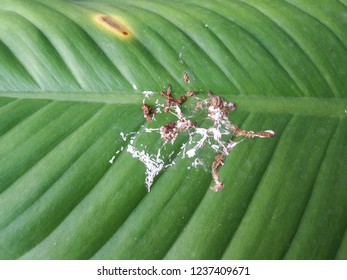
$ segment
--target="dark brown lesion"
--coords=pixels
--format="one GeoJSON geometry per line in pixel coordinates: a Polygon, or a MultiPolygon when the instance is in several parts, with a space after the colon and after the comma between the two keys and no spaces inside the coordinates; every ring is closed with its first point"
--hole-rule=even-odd
{"type": "Polygon", "coordinates": [[[109,25],[111,27],[119,30],[121,29],[121,25],[116,22],[113,18],[107,15],[104,15],[100,17],[102,21],[109,25]]]}
{"type": "Polygon", "coordinates": [[[107,15],[100,15],[99,18],[100,22],[104,24],[111,29],[116,31],[119,33],[120,33],[125,36],[128,36],[129,34],[128,30],[126,29],[124,25],[111,16],[107,15]]]}

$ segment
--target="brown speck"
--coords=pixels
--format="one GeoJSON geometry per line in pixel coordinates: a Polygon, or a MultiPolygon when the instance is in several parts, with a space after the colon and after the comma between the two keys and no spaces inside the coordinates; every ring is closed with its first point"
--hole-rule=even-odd
{"type": "Polygon", "coordinates": [[[185,73],[183,77],[183,81],[185,82],[189,82],[189,74],[187,73],[185,73]]]}

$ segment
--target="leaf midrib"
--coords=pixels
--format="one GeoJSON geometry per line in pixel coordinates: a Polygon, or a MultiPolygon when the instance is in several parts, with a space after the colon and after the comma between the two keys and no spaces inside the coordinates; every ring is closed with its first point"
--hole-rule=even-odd
{"type": "MultiPolygon", "coordinates": [[[[347,118],[347,98],[325,98],[303,97],[279,97],[257,96],[237,96],[224,93],[218,95],[225,97],[226,101],[231,101],[235,102],[240,110],[251,112],[260,112],[276,114],[311,115],[344,118],[347,118]]],[[[0,92],[0,99],[6,98],[21,99],[34,99],[45,100],[68,101],[94,103],[139,105],[143,103],[145,96],[142,92],[123,92],[120,91],[116,92],[0,92]]],[[[156,99],[162,100],[159,93],[154,93],[146,102],[153,105],[156,99]]],[[[202,92],[200,96],[206,96],[206,92],[202,92]]]]}

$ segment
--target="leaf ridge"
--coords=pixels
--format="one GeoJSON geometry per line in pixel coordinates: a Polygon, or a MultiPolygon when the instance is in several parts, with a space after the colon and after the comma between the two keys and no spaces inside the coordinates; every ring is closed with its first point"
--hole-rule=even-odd
{"type": "Polygon", "coordinates": [[[333,83],[333,79],[326,79],[331,75],[328,73],[323,73],[322,70],[325,67],[318,67],[317,63],[309,53],[311,53],[309,51],[305,49],[293,35],[289,32],[280,24],[278,22],[276,19],[270,16],[266,13],[264,9],[253,3],[248,2],[244,2],[244,0],[238,0],[236,1],[240,1],[246,5],[251,7],[255,9],[261,14],[266,17],[278,27],[288,36],[294,41],[298,48],[304,52],[307,57],[315,67],[316,69],[320,74],[322,79],[328,84],[330,89],[334,96],[338,97],[339,93],[336,87],[333,83]]]}
{"type": "MultiPolygon", "coordinates": [[[[209,54],[198,42],[197,40],[192,37],[194,36],[192,36],[178,24],[167,17],[164,17],[164,16],[153,9],[153,7],[149,7],[148,5],[145,7],[138,4],[140,3],[136,3],[136,7],[138,7],[148,11],[160,17],[164,20],[171,23],[173,25],[177,28],[190,39],[193,44],[206,55],[211,62],[216,66],[226,79],[227,80],[232,84],[232,86],[240,92],[240,90],[236,84],[231,80],[230,79],[225,71],[221,66],[220,64],[215,61],[215,59],[213,59],[213,55],[209,54]]],[[[187,14],[184,12],[180,11],[181,14],[187,14]]],[[[161,3],[156,2],[156,4],[161,5],[161,3]]],[[[163,6],[161,6],[165,9],[167,7],[163,6]]]]}
{"type": "Polygon", "coordinates": [[[294,7],[299,10],[303,13],[316,20],[323,26],[332,34],[345,50],[346,52],[347,50],[347,46],[345,42],[343,40],[333,29],[334,28],[327,23],[329,22],[324,22],[322,18],[321,18],[317,15],[315,15],[309,11],[309,10],[299,6],[298,3],[294,3],[287,0],[285,0],[288,4],[294,7]]]}
{"type": "MultiPolygon", "coordinates": [[[[224,249],[224,251],[221,255],[221,259],[229,259],[226,255],[230,248],[236,234],[239,230],[241,225],[244,221],[247,214],[249,212],[250,206],[256,198],[256,195],[259,191],[259,185],[260,187],[262,181],[264,180],[265,174],[269,172],[269,166],[273,159],[274,154],[279,151],[280,143],[282,139],[280,135],[280,139],[277,142],[275,147],[272,151],[271,156],[268,161],[265,170],[263,170],[262,175],[259,179],[257,185],[253,194],[249,201],[247,209],[244,211],[242,216],[229,241],[226,245],[224,249]]],[[[294,118],[292,115],[289,120],[287,120],[286,124],[283,129],[281,133],[281,135],[284,135],[286,130],[288,130],[288,127],[290,127],[291,123],[294,122],[294,118]]]]}
{"type": "MultiPolygon", "coordinates": [[[[12,139],[12,141],[10,141],[11,137],[10,133],[14,133],[15,132],[15,128],[20,130],[20,128],[26,125],[31,122],[31,119],[38,117],[39,117],[47,111],[56,105],[56,102],[52,101],[50,101],[47,103],[40,107],[31,114],[24,119],[22,120],[0,137],[0,141],[3,142],[4,137],[10,138],[6,141],[4,142],[9,143],[10,146],[5,148],[2,146],[0,146],[0,153],[2,156],[7,152],[7,148],[11,150],[15,149],[15,147],[21,142],[21,138],[17,142],[12,139]]],[[[35,131],[38,132],[39,130],[35,131]]]]}
{"type": "MultiPolygon", "coordinates": [[[[312,202],[312,194],[318,179],[318,175],[319,175],[323,165],[324,165],[324,160],[327,154],[328,150],[329,147],[332,141],[332,137],[331,136],[329,140],[326,144],[325,142],[324,152],[321,157],[322,160],[321,160],[318,168],[316,174],[315,178],[310,187],[310,195],[307,195],[307,197],[304,209],[301,213],[301,217],[297,223],[295,232],[294,230],[292,236],[292,237],[288,245],[287,250],[283,251],[283,253],[280,259],[284,259],[294,241],[298,234],[299,230],[302,225],[303,219],[310,203],[311,200],[312,202]]],[[[337,131],[338,123],[335,123],[335,129],[331,131],[331,135],[335,135],[333,134],[337,131]]]]}
{"type": "MultiPolygon", "coordinates": [[[[97,42],[88,32],[83,26],[79,24],[72,18],[66,14],[63,13],[56,8],[50,6],[46,3],[38,2],[43,6],[44,6],[49,9],[50,9],[58,14],[62,17],[67,19],[74,24],[83,31],[83,32],[92,43],[102,52],[103,56],[107,61],[110,65],[112,65],[114,69],[112,69],[118,73],[122,78],[123,80],[127,82],[130,87],[132,87],[132,84],[129,80],[119,68],[110,58],[105,52],[103,48],[97,42]]],[[[74,70],[73,72],[70,65],[70,72],[74,73],[74,70]]],[[[79,83],[81,88],[85,88],[85,86],[83,86],[79,83]]],[[[75,76],[76,81],[77,79],[76,74],[73,74],[75,76]]],[[[104,79],[100,78],[100,82],[104,79]]],[[[96,71],[96,74],[99,78],[99,76],[96,71]]],[[[118,81],[114,81],[118,83],[120,82],[118,81]]]]}
{"type": "MultiPolygon", "coordinates": [[[[55,61],[55,65],[47,64],[39,60],[38,62],[39,68],[41,72],[45,72],[50,71],[48,76],[49,80],[47,83],[46,79],[42,78],[38,73],[34,74],[33,70],[34,71],[38,72],[37,67],[33,67],[33,65],[25,65],[17,55],[14,56],[28,72],[31,78],[33,78],[37,85],[41,90],[53,90],[47,85],[53,83],[60,88],[62,88],[61,80],[63,80],[62,76],[58,78],[58,73],[60,69],[56,71],[55,66],[58,67],[64,66],[65,70],[68,70],[69,81],[71,84],[75,83],[80,86],[78,82],[75,78],[71,73],[65,61],[63,60],[55,46],[49,39],[45,32],[39,28],[34,22],[23,14],[18,13],[20,12],[10,10],[12,11],[7,11],[10,15],[15,16],[24,20],[25,22],[30,23],[31,26],[39,32],[41,43],[43,40],[45,44],[49,44],[48,48],[52,51],[53,56],[52,57],[53,61],[55,61]],[[56,72],[50,72],[54,70],[56,72]],[[59,59],[59,61],[55,60],[59,59]]],[[[24,38],[28,40],[26,42],[31,49],[32,53],[36,52],[32,45],[35,43],[33,40],[29,40],[33,38],[24,38]]],[[[36,57],[34,58],[38,59],[41,57],[36,57]]],[[[10,49],[10,48],[7,44],[7,48],[10,49]]],[[[42,47],[40,50],[42,51],[42,47]]]]}
{"type": "MultiPolygon", "coordinates": [[[[214,13],[223,18],[232,24],[236,25],[239,28],[244,32],[250,36],[253,40],[259,44],[262,48],[272,59],[272,61],[282,69],[284,74],[295,84],[292,85],[296,88],[295,92],[297,96],[300,96],[300,94],[296,92],[301,92],[302,96],[309,96],[309,94],[307,90],[305,90],[304,84],[300,83],[298,79],[296,79],[296,77],[292,72],[288,70],[284,63],[279,60],[274,53],[270,51],[270,50],[256,35],[252,33],[246,28],[236,21],[229,18],[227,16],[220,12],[220,10],[216,11],[212,6],[209,11],[214,13]]],[[[189,5],[193,5],[199,7],[204,7],[197,4],[189,3],[189,5]]],[[[226,4],[224,2],[219,4],[223,5],[226,4]]],[[[199,4],[201,4],[200,1],[199,4]]]]}
{"type": "MultiPolygon", "coordinates": [[[[65,138],[61,139],[56,144],[49,147],[49,150],[46,150],[44,156],[43,154],[40,158],[36,158],[36,161],[29,166],[28,165],[26,170],[22,170],[22,173],[18,174],[15,181],[10,184],[2,194],[0,197],[2,208],[6,211],[11,208],[12,215],[1,213],[3,215],[3,219],[0,219],[0,228],[4,227],[10,223],[10,218],[13,220],[24,212],[31,206],[33,202],[39,199],[66,171],[70,166],[64,161],[63,168],[59,168],[59,172],[54,175],[53,181],[43,183],[43,185],[38,184],[34,187],[30,188],[31,193],[35,193],[35,197],[32,197],[32,195],[28,195],[23,197],[24,201],[12,207],[6,207],[6,204],[11,204],[11,197],[16,197],[11,193],[25,193],[25,188],[26,190],[31,183],[25,184],[21,183],[25,177],[30,176],[32,172],[38,172],[36,168],[44,167],[44,163],[51,153],[55,151],[64,143],[74,136],[75,133],[81,129],[81,127],[85,127],[88,122],[101,111],[101,107],[99,110],[93,114],[93,115],[86,119],[71,131],[65,138]],[[18,210],[14,210],[15,207],[18,210]]],[[[78,156],[78,154],[70,159],[73,163],[78,156]]],[[[52,177],[54,173],[50,175],[52,177]]],[[[16,200],[19,201],[19,198],[16,200]]],[[[41,171],[39,174],[43,172],[41,171]]]]}
{"type": "Polygon", "coordinates": [[[3,46],[6,50],[6,52],[8,52],[7,56],[9,56],[13,57],[20,66],[23,71],[24,71],[27,76],[29,81],[35,86],[38,88],[40,88],[39,84],[38,83],[34,78],[32,74],[31,74],[27,68],[20,59],[19,60],[9,47],[2,39],[0,42],[1,46],[3,46]]]}
{"type": "MultiPolygon", "coordinates": [[[[32,249],[46,239],[72,211],[80,203],[105,175],[112,166],[107,163],[102,164],[97,161],[91,162],[82,170],[76,167],[80,161],[87,163],[94,153],[98,154],[102,153],[102,158],[106,155],[105,148],[113,137],[114,131],[110,129],[112,121],[108,119],[100,132],[101,134],[96,141],[89,140],[88,147],[84,148],[84,153],[79,153],[74,161],[75,163],[70,165],[53,184],[52,183],[50,188],[33,202],[27,210],[13,220],[2,233],[6,236],[5,231],[12,237],[11,231],[20,231],[23,236],[23,231],[27,231],[26,235],[31,236],[30,240],[31,248],[27,247],[28,249],[32,249]],[[45,219],[47,211],[57,218],[46,223],[45,219]],[[33,228],[30,229],[31,222],[41,229],[35,234],[32,233],[33,228]],[[85,174],[83,178],[79,178],[85,170],[85,174]],[[107,137],[107,141],[103,140],[107,137]]],[[[109,106],[98,112],[99,116],[94,115],[94,120],[89,121],[98,122],[100,118],[114,109],[109,106]]],[[[81,129],[86,130],[91,124],[87,124],[81,129]]],[[[26,244],[25,240],[18,240],[26,244]]],[[[17,258],[20,254],[18,251],[17,258]]]]}
{"type": "MultiPolygon", "coordinates": [[[[78,191],[83,193],[83,196],[79,197],[77,203],[70,205],[70,209],[64,216],[60,217],[59,222],[54,225],[55,226],[50,229],[49,233],[45,234],[44,238],[39,241],[36,245],[23,255],[20,257],[25,259],[29,257],[30,258],[38,258],[39,251],[40,251],[39,247],[45,247],[45,242],[49,242],[48,240],[55,238],[57,234],[56,232],[60,230],[60,227],[65,226],[66,221],[74,215],[75,210],[82,206],[88,198],[92,191],[93,191],[99,186],[106,175],[112,172],[112,166],[107,162],[102,175],[98,176],[97,180],[94,180],[93,185],[87,186],[88,192],[78,191]]],[[[94,149],[101,150],[99,143],[104,137],[100,137],[98,141],[97,141],[88,149],[87,153],[87,157],[91,156],[88,151],[93,149],[93,154],[95,153],[94,149]]],[[[105,134],[106,134],[113,138],[114,131],[110,130],[108,124],[105,134]]],[[[65,182],[61,183],[59,180],[52,188],[58,188],[62,187],[61,184],[66,184],[65,182]]],[[[121,152],[115,160],[114,159],[113,166],[118,162],[118,160],[124,152],[121,152]]],[[[136,126],[138,127],[134,129],[137,131],[143,126],[143,122],[141,122],[141,126],[136,126]]],[[[130,139],[127,139],[124,143],[129,143],[130,139]]],[[[80,160],[86,156],[83,153],[80,160]]],[[[79,256],[78,258],[86,258],[86,256],[79,256]]],[[[63,177],[67,173],[70,171],[63,173],[63,177]]],[[[79,187],[85,189],[84,185],[79,187]]],[[[89,172],[93,169],[88,168],[89,172]]],[[[70,169],[72,173],[75,170],[70,169]]],[[[86,182],[89,184],[90,179],[86,182]]],[[[44,255],[46,259],[48,255],[44,255]]],[[[75,172],[80,173],[78,170],[75,172]]],[[[76,258],[74,255],[73,258],[76,258]]],[[[121,144],[123,147],[123,143],[121,144]]]]}
{"type": "Polygon", "coordinates": [[[38,108],[49,101],[27,102],[29,103],[33,103],[28,106],[25,106],[22,110],[21,105],[23,105],[23,101],[18,99],[11,99],[11,101],[5,104],[1,104],[0,111],[0,116],[5,116],[2,121],[0,125],[0,140],[1,142],[1,137],[6,134],[9,130],[13,129],[16,125],[22,121],[27,117],[28,117],[38,110],[38,108]]]}
{"type": "MultiPolygon", "coordinates": [[[[40,149],[41,153],[36,154],[31,157],[27,157],[25,161],[16,161],[12,154],[12,153],[16,156],[22,156],[23,153],[29,153],[26,149],[24,143],[21,143],[12,150],[5,153],[6,157],[5,156],[0,160],[10,160],[6,167],[4,166],[5,170],[9,168],[9,165],[11,170],[16,170],[7,176],[3,178],[3,184],[0,190],[3,191],[7,189],[14,181],[13,180],[17,181],[18,177],[26,172],[27,168],[31,164],[33,164],[45,156],[47,151],[52,151],[50,150],[60,143],[60,138],[65,138],[69,136],[69,132],[81,123],[84,123],[85,119],[92,114],[96,106],[94,108],[90,108],[83,114],[81,114],[81,117],[74,122],[72,122],[70,127],[66,130],[54,135],[45,144],[43,150],[43,147],[40,149]],[[16,177],[17,179],[13,178],[16,177]]],[[[34,145],[33,149],[34,151],[37,144],[34,140],[45,131],[54,130],[54,126],[60,121],[69,115],[63,113],[63,114],[56,119],[55,122],[50,123],[46,123],[46,126],[40,129],[34,134],[32,136],[25,140],[26,145],[34,145]]],[[[78,107],[75,107],[75,110],[78,110],[78,107]]],[[[4,145],[5,149],[9,147],[4,145]]],[[[70,107],[70,109],[74,107],[70,107]]]]}
{"type": "MultiPolygon", "coordinates": [[[[135,37],[148,52],[155,61],[162,66],[165,71],[170,75],[170,79],[175,80],[177,84],[181,87],[183,75],[178,77],[175,73],[175,71],[170,69],[170,66],[165,64],[167,63],[165,59],[160,59],[160,57],[156,56],[154,51],[151,50],[150,44],[147,45],[145,41],[141,40],[141,38],[139,37],[135,37]]],[[[118,7],[117,8],[125,13],[129,14],[133,17],[139,22],[141,22],[141,25],[144,26],[148,27],[151,31],[159,37],[160,37],[162,43],[165,43],[165,47],[171,51],[169,52],[175,52],[176,54],[176,51],[171,45],[167,39],[158,32],[149,24],[140,17],[138,15],[136,12],[137,11],[133,12],[129,9],[128,9],[116,6],[118,7]]],[[[135,9],[141,12],[145,11],[141,8],[137,6],[127,4],[128,8],[130,7],[135,9]]],[[[183,63],[185,64],[190,68],[186,61],[183,63]]],[[[185,72],[182,69],[181,73],[185,72]]],[[[155,13],[150,12],[153,14],[155,13]]]]}
{"type": "MultiPolygon", "coordinates": [[[[101,255],[102,257],[105,253],[102,252],[103,249],[108,246],[110,241],[112,244],[112,239],[117,238],[117,235],[121,234],[122,239],[122,233],[119,233],[119,229],[120,229],[132,220],[134,215],[141,212],[141,203],[145,200],[151,198],[147,195],[143,196],[141,200],[133,208],[130,215],[119,225],[117,229],[104,243],[100,245],[99,249],[95,252],[91,258],[99,258],[96,256],[101,255]]],[[[147,229],[140,234],[142,235],[137,235],[138,242],[141,242],[142,238],[146,236],[147,232],[151,231],[151,227],[155,227],[155,221],[149,221],[147,229]]],[[[179,158],[179,147],[177,146],[175,153],[173,158],[171,158],[171,162],[176,162],[175,166],[184,159],[179,158]]],[[[159,187],[158,183],[164,173],[162,170],[155,178],[152,187],[153,188],[159,187]]],[[[169,204],[174,198],[177,192],[174,192],[169,198],[165,200],[165,205],[169,204]]],[[[135,250],[136,252],[136,247],[133,246],[126,257],[127,258],[132,255],[135,250]]],[[[162,143],[162,139],[157,140],[162,143]]],[[[167,207],[164,206],[163,210],[167,207]]],[[[121,152],[124,153],[125,151],[121,152]]]]}

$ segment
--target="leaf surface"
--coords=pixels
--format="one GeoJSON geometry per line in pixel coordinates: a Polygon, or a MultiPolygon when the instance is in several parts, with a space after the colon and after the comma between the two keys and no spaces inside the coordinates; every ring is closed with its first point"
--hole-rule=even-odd
{"type": "MultiPolygon", "coordinates": [[[[232,1],[87,1],[3,0],[0,7],[0,259],[309,259],[347,259],[347,91],[347,26],[345,1],[302,0],[232,1]],[[154,92],[147,103],[166,102],[159,94],[170,82],[177,97],[188,90],[197,90],[200,98],[206,98],[208,89],[237,105],[239,109],[229,114],[231,122],[244,129],[257,131],[269,129],[276,131],[276,137],[269,139],[247,139],[232,151],[219,171],[220,177],[226,187],[217,194],[208,188],[214,184],[211,174],[213,155],[204,148],[199,155],[210,159],[210,164],[193,168],[193,160],[179,156],[181,144],[188,140],[186,136],[179,137],[174,145],[167,144],[164,154],[172,154],[176,163],[158,174],[149,194],[145,185],[145,165],[126,151],[131,138],[123,135],[139,135],[135,142],[153,153],[164,144],[158,133],[146,133],[146,128],[157,128],[171,120],[170,115],[159,116],[155,122],[145,122],[141,108],[146,92],[154,92]],[[189,83],[183,83],[184,72],[190,75],[189,83]],[[113,163],[108,161],[118,152],[113,163]]],[[[190,101],[183,105],[184,111],[194,105],[190,101]]]]}

